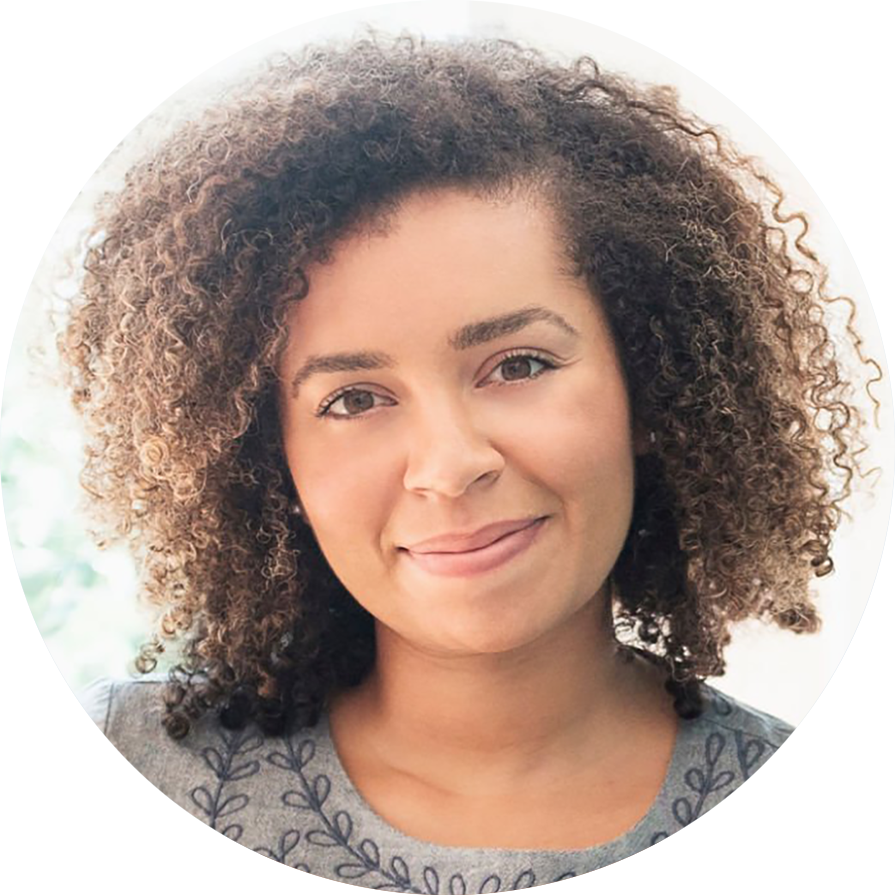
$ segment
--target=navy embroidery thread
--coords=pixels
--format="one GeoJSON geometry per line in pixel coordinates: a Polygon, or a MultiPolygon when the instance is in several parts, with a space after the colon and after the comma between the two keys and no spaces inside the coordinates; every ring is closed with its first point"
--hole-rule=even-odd
{"type": "Polygon", "coordinates": [[[756,768],[762,764],[762,759],[768,748],[775,751],[765,740],[755,737],[747,738],[741,730],[734,731],[737,757],[741,772],[744,780],[748,780],[756,768]]]}
{"type": "Polygon", "coordinates": [[[280,837],[276,851],[264,846],[256,847],[254,851],[279,863],[307,873],[312,873],[309,865],[304,862],[288,863],[288,856],[294,850],[301,840],[301,834],[299,830],[291,829],[284,832],[280,837]]]}
{"type": "MultiPolygon", "coordinates": [[[[316,754],[316,743],[310,739],[303,739],[296,745],[291,738],[283,738],[285,751],[273,751],[266,756],[269,763],[294,775],[300,783],[300,789],[286,790],[280,798],[285,806],[313,815],[320,825],[306,831],[304,839],[308,844],[323,848],[337,848],[349,854],[350,860],[334,865],[336,878],[354,882],[375,875],[382,881],[370,888],[411,893],[415,895],[468,895],[475,891],[478,895],[529,888],[537,884],[536,874],[530,869],[520,873],[506,890],[502,888],[501,878],[494,873],[486,877],[477,889],[471,890],[462,874],[456,873],[450,876],[444,888],[437,869],[427,865],[422,872],[424,889],[414,884],[407,862],[401,856],[395,856],[384,866],[379,846],[371,838],[363,838],[359,844],[353,844],[354,822],[348,811],[340,810],[330,816],[325,807],[332,790],[332,781],[327,774],[311,774],[309,767],[316,754]]],[[[295,829],[289,843],[290,850],[298,844],[300,833],[295,829]]],[[[567,871],[552,881],[558,881],[575,877],[575,872],[567,871]]],[[[262,853],[277,859],[277,853],[266,848],[262,853]]],[[[282,839],[279,854],[285,854],[282,839]]]]}
{"type": "MultiPolygon", "coordinates": [[[[710,795],[730,785],[735,780],[735,774],[728,769],[716,773],[716,768],[727,744],[727,740],[722,733],[713,732],[705,739],[705,766],[701,768],[695,766],[688,769],[683,777],[688,788],[695,793],[696,799],[695,803],[691,801],[692,797],[682,796],[675,799],[672,805],[672,813],[680,829],[690,824],[702,814],[706,801],[710,795]]],[[[650,844],[653,845],[669,836],[670,832],[662,831],[651,836],[650,844]]]]}
{"type": "Polygon", "coordinates": [[[224,798],[226,786],[257,774],[261,766],[257,759],[250,759],[234,766],[236,760],[260,748],[263,741],[260,735],[250,731],[229,734],[219,729],[218,734],[223,750],[210,746],[203,748],[201,752],[204,763],[213,773],[216,779],[214,791],[203,785],[193,788],[189,793],[191,801],[206,815],[208,825],[234,841],[240,841],[244,831],[240,823],[232,823],[221,829],[218,824],[220,820],[241,811],[249,803],[249,796],[244,793],[235,793],[224,798]]]}
{"type": "Polygon", "coordinates": [[[296,775],[301,785],[301,790],[288,790],[281,795],[283,805],[301,811],[310,811],[320,825],[306,831],[305,842],[323,848],[339,848],[349,853],[351,859],[335,866],[336,877],[354,881],[375,873],[383,879],[386,886],[397,887],[399,891],[414,891],[405,862],[394,858],[387,868],[382,866],[379,848],[373,840],[364,839],[356,847],[351,841],[354,831],[353,819],[347,811],[337,811],[331,818],[325,809],[332,787],[331,779],[323,773],[310,777],[304,772],[316,754],[316,746],[313,740],[304,739],[296,747],[292,739],[284,739],[285,752],[272,752],[266,757],[269,763],[296,775]]]}

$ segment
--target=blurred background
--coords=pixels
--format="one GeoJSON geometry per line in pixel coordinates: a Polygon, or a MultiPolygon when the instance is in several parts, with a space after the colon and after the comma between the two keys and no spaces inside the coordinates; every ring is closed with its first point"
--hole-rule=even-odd
{"type": "MultiPolygon", "coordinates": [[[[67,288],[52,260],[82,222],[89,191],[74,200],[106,155],[135,125],[188,80],[212,78],[279,46],[291,46],[361,21],[437,35],[470,31],[532,37],[541,47],[594,52],[604,64],[643,78],[680,83],[684,102],[710,120],[723,120],[745,148],[774,161],[774,169],[817,222],[815,245],[840,246],[834,220],[858,264],[838,251],[833,283],[862,299],[867,286],[883,337],[891,344],[895,329],[885,290],[891,286],[883,211],[895,196],[886,159],[895,128],[887,116],[895,90],[883,40],[893,14],[860,0],[845,9],[822,3],[709,3],[699,2],[553,3],[551,9],[570,18],[502,4],[330,4],[330,11],[346,10],[343,23],[308,19],[286,3],[272,2],[250,14],[233,2],[111,3],[89,0],[75,8],[56,2],[8,7],[2,14],[0,66],[5,92],[0,195],[4,208],[0,356],[9,357],[0,418],[0,484],[11,548],[0,546],[0,571],[7,596],[0,610],[0,691],[5,707],[0,757],[7,772],[0,838],[14,854],[10,891],[50,892],[64,879],[67,892],[110,894],[176,851],[197,823],[157,793],[92,728],[70,693],[100,674],[124,675],[147,626],[134,605],[135,575],[126,555],[95,550],[77,513],[79,440],[68,411],[42,379],[25,376],[41,369],[23,354],[31,337],[47,329],[42,293],[67,288]],[[785,152],[782,157],[750,117],[785,152]],[[615,32],[586,31],[583,22],[615,32]]],[[[889,892],[884,876],[887,806],[895,791],[887,744],[891,742],[892,663],[887,647],[895,613],[884,598],[892,548],[883,559],[866,616],[837,675],[787,746],[763,772],[716,810],[758,841],[857,892],[889,892]]],[[[872,585],[888,521],[890,475],[877,483],[877,501],[857,504],[837,573],[820,594],[827,622],[824,637],[807,640],[749,629],[740,633],[723,688],[795,723],[803,720],[847,647],[872,585]]],[[[891,418],[886,415],[876,463],[891,463],[891,418]]]]}

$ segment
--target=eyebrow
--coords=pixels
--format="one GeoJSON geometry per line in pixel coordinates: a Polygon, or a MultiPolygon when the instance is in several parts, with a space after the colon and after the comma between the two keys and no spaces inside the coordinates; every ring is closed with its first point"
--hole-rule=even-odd
{"type": "Polygon", "coordinates": [[[477,346],[503,336],[515,333],[538,321],[544,321],[552,324],[570,335],[577,337],[579,332],[558,313],[543,307],[530,307],[503,315],[496,316],[476,323],[465,325],[448,339],[450,346],[458,350],[462,350],[477,346]]]}
{"type": "MultiPolygon", "coordinates": [[[[463,326],[449,337],[448,343],[454,350],[465,350],[520,331],[535,322],[543,321],[552,324],[571,336],[578,337],[580,333],[558,313],[549,309],[537,306],[525,308],[463,326]]],[[[379,352],[360,351],[311,356],[296,373],[292,381],[292,396],[296,396],[301,385],[312,376],[318,373],[350,372],[394,367],[397,363],[392,356],[379,352]]]]}

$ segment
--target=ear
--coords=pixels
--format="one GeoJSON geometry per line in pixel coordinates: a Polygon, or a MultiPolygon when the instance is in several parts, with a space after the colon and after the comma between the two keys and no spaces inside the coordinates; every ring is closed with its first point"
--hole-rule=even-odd
{"type": "Polygon", "coordinates": [[[298,504],[301,510],[301,517],[304,523],[309,527],[311,527],[309,517],[306,509],[299,496],[298,500],[298,504]]]}
{"type": "Polygon", "coordinates": [[[300,497],[296,493],[296,498],[291,503],[289,508],[290,514],[305,524],[309,524],[308,521],[307,513],[300,497]]]}

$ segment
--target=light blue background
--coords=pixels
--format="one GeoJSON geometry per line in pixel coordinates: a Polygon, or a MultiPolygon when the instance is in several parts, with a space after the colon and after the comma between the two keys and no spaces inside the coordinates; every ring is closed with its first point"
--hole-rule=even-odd
{"type": "MultiPolygon", "coordinates": [[[[861,270],[889,349],[895,344],[891,210],[895,205],[891,157],[895,143],[895,76],[890,59],[895,13],[887,4],[866,0],[848,3],[691,0],[606,2],[552,2],[551,8],[614,30],[675,60],[721,91],[769,133],[806,176],[839,226],[861,270]]],[[[59,1],[6,7],[0,22],[0,120],[4,135],[0,143],[0,246],[0,358],[8,354],[14,323],[40,256],[65,210],[111,147],[166,94],[152,95],[146,66],[164,68],[166,52],[186,53],[215,40],[217,5],[185,0],[174,5],[59,1]],[[170,39],[149,38],[140,25],[145,16],[168,16],[170,39]],[[133,91],[133,105],[121,101],[122,89],[133,91]],[[207,10],[208,27],[201,26],[200,10],[207,10]]],[[[10,892],[109,895],[175,852],[197,823],[157,793],[93,729],[53,666],[26,607],[5,538],[0,545],[0,575],[4,596],[0,612],[0,767],[2,771],[0,838],[5,856],[3,889],[10,892]]],[[[888,893],[895,778],[892,768],[893,660],[891,648],[895,614],[888,596],[895,573],[895,548],[889,543],[865,618],[834,680],[785,748],[756,778],[715,810],[756,840],[858,893],[888,893]]],[[[256,14],[246,2],[240,14],[253,20],[276,14],[278,34],[289,20],[288,4],[264,3],[256,14]]],[[[300,43],[301,29],[283,37],[300,43]]]]}

